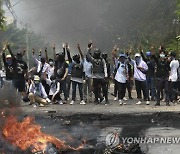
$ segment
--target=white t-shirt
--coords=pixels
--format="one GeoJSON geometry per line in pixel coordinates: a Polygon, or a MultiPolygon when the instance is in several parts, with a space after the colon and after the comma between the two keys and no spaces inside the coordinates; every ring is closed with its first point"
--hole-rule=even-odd
{"type": "Polygon", "coordinates": [[[170,66],[170,70],[171,68],[170,72],[169,81],[176,82],[178,78],[177,72],[179,67],[179,61],[174,59],[174,60],[171,61],[170,66]]]}
{"type": "Polygon", "coordinates": [[[115,80],[121,83],[126,83],[127,78],[126,73],[126,71],[127,69],[125,64],[120,63],[119,66],[119,67],[115,76],[115,80]]]}
{"type": "Polygon", "coordinates": [[[54,65],[53,67],[49,65],[47,72],[48,76],[48,78],[49,80],[51,76],[54,75],[54,65]]]}

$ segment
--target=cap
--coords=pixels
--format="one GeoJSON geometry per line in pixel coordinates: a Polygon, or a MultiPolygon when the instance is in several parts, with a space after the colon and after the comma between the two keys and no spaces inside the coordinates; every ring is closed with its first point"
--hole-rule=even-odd
{"type": "Polygon", "coordinates": [[[147,51],[146,54],[146,56],[151,56],[151,51],[147,51]]]}
{"type": "Polygon", "coordinates": [[[11,58],[11,55],[7,55],[6,58],[11,58]]]}
{"type": "Polygon", "coordinates": [[[34,77],[34,81],[40,81],[40,77],[36,75],[34,77]]]}
{"type": "Polygon", "coordinates": [[[165,54],[163,53],[161,53],[160,56],[160,58],[165,58],[165,54]]]}
{"type": "Polygon", "coordinates": [[[135,57],[141,57],[141,56],[138,52],[137,54],[136,52],[135,57]]]}
{"type": "Polygon", "coordinates": [[[126,55],[124,53],[121,53],[120,52],[119,57],[123,57],[126,58],[126,55]]]}

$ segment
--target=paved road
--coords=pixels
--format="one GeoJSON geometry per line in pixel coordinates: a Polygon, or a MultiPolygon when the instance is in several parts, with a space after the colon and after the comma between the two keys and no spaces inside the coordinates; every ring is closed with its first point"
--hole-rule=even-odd
{"type": "MultiPolygon", "coordinates": [[[[162,102],[160,107],[155,107],[155,102],[151,102],[151,103],[149,106],[145,105],[145,102],[142,103],[142,105],[136,105],[136,104],[138,100],[136,99],[126,101],[127,105],[120,106],[118,102],[113,100],[113,95],[112,97],[109,93],[110,104],[106,106],[104,105],[96,105],[92,103],[90,103],[86,105],[80,105],[78,100],[75,103],[75,105],[69,105],[70,101],[69,100],[68,104],[60,105],[48,105],[45,107],[39,107],[35,108],[31,106],[30,106],[26,103],[22,103],[22,109],[24,112],[32,114],[37,113],[46,113],[50,111],[53,112],[53,111],[58,113],[67,114],[87,113],[88,114],[92,113],[109,114],[147,114],[157,112],[180,112],[180,104],[171,104],[171,106],[167,106],[166,107],[165,102],[162,102]]],[[[133,97],[136,98],[136,94],[134,90],[133,93],[133,97]]],[[[110,92],[111,93],[112,91],[112,87],[110,92]]]]}

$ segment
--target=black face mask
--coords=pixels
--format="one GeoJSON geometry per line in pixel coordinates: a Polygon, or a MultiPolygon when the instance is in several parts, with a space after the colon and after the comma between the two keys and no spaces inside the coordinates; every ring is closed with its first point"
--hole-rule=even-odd
{"type": "Polygon", "coordinates": [[[100,59],[100,52],[95,52],[93,57],[96,59],[100,59]]]}
{"type": "Polygon", "coordinates": [[[79,55],[75,55],[74,57],[73,55],[73,59],[76,63],[80,63],[80,56],[79,55]]]}
{"type": "Polygon", "coordinates": [[[16,57],[18,61],[22,61],[22,56],[21,55],[17,55],[16,57]]]}
{"type": "Polygon", "coordinates": [[[102,58],[106,60],[107,60],[107,54],[102,54],[102,58]]]}
{"type": "Polygon", "coordinates": [[[41,63],[45,64],[43,63],[45,63],[45,59],[43,58],[41,58],[41,63]]]}

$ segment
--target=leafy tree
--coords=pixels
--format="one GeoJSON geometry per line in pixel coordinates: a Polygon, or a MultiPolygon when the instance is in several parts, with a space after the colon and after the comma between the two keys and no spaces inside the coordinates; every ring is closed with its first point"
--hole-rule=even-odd
{"type": "Polygon", "coordinates": [[[1,5],[2,7],[2,0],[0,0],[0,29],[3,29],[4,27],[5,20],[3,19],[5,19],[4,14],[4,10],[3,12],[1,5]]]}

